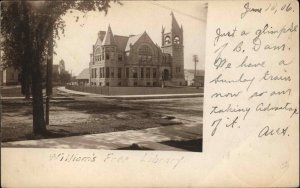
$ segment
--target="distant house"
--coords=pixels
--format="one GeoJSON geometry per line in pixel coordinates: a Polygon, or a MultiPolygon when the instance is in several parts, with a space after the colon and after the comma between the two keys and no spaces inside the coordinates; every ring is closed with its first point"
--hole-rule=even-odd
{"type": "Polygon", "coordinates": [[[76,78],[77,84],[80,85],[89,85],[89,81],[90,77],[89,68],[87,68],[83,70],[76,78]]]}
{"type": "Polygon", "coordinates": [[[195,71],[190,69],[186,69],[188,70],[185,70],[185,78],[187,82],[187,85],[190,86],[198,86],[203,87],[204,85],[204,77],[205,71],[203,70],[197,70],[196,74],[196,78],[195,75],[194,71],[195,73],[195,71]]]}
{"type": "Polygon", "coordinates": [[[1,85],[17,85],[19,82],[19,72],[20,74],[19,70],[12,67],[8,67],[2,70],[1,71],[1,85]]]}
{"type": "MultiPolygon", "coordinates": [[[[5,68],[0,67],[0,81],[1,85],[15,85],[19,84],[21,78],[20,77],[20,70],[11,66],[9,66],[5,68]]],[[[57,66],[57,64],[53,64],[52,68],[52,72],[53,82],[55,83],[62,82],[60,75],[65,74],[69,74],[68,71],[65,70],[65,64],[63,60],[61,60],[57,66]]],[[[43,79],[45,80],[47,75],[46,65],[47,65],[45,61],[44,63],[43,71],[42,73],[44,77],[43,79]]]]}

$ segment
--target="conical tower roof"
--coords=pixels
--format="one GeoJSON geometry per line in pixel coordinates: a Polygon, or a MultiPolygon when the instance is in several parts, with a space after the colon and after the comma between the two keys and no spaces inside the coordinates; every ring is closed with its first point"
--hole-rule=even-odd
{"type": "Polygon", "coordinates": [[[108,29],[104,38],[102,42],[102,45],[116,45],[116,44],[111,28],[109,24],[108,29]]]}
{"type": "Polygon", "coordinates": [[[181,30],[179,25],[173,13],[174,12],[171,12],[172,20],[172,30],[181,30]]]}

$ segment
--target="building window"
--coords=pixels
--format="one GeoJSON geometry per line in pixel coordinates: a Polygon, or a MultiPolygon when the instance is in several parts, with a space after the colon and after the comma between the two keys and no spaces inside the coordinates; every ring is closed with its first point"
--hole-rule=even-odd
{"type": "Polygon", "coordinates": [[[109,67],[106,67],[106,78],[109,78],[110,74],[110,72],[109,67]]]}
{"type": "Polygon", "coordinates": [[[94,78],[98,77],[97,76],[96,72],[96,68],[93,68],[91,69],[92,73],[91,77],[94,78]]]}
{"type": "Polygon", "coordinates": [[[175,36],[173,41],[175,45],[176,44],[179,44],[180,43],[180,39],[179,36],[175,36]]]}
{"type": "Polygon", "coordinates": [[[142,55],[146,55],[151,54],[151,49],[148,47],[150,46],[144,45],[140,47],[139,50],[139,54],[142,55]]]}
{"type": "Polygon", "coordinates": [[[134,86],[137,86],[137,82],[134,82],[134,86]]]}
{"type": "Polygon", "coordinates": [[[104,54],[106,55],[106,60],[109,60],[110,56],[109,57],[109,53],[104,54]]]}
{"type": "Polygon", "coordinates": [[[158,86],[157,82],[153,82],[153,86],[158,86]]]}
{"type": "Polygon", "coordinates": [[[114,67],[110,68],[110,73],[111,75],[110,74],[111,78],[114,78],[114,68],[112,68],[114,67]]]}
{"type": "Polygon", "coordinates": [[[100,59],[100,55],[96,55],[98,56],[95,56],[95,60],[98,61],[102,60],[100,59]]]}
{"type": "Polygon", "coordinates": [[[121,82],[118,82],[118,86],[121,86],[121,82]]]}
{"type": "Polygon", "coordinates": [[[152,60],[152,52],[149,46],[145,45],[143,45],[139,48],[138,53],[139,57],[139,61],[140,63],[145,62],[151,62],[152,60]]]}
{"type": "Polygon", "coordinates": [[[122,70],[122,68],[118,68],[118,78],[121,78],[122,70]]]}
{"type": "Polygon", "coordinates": [[[99,77],[102,78],[102,69],[101,71],[102,68],[100,66],[99,71],[99,77]]]}
{"type": "Polygon", "coordinates": [[[111,52],[110,54],[110,58],[113,62],[115,60],[115,56],[114,52],[111,52]]]}
{"type": "Polygon", "coordinates": [[[98,54],[101,52],[101,48],[99,46],[97,49],[96,47],[95,53],[98,54]]]}
{"type": "Polygon", "coordinates": [[[165,39],[165,44],[170,44],[171,42],[170,36],[166,36],[165,39]]]}
{"type": "Polygon", "coordinates": [[[109,86],[109,82],[106,82],[106,86],[109,86]]]}
{"type": "Polygon", "coordinates": [[[144,78],[144,69],[145,68],[141,67],[141,78],[144,78]]]}
{"type": "Polygon", "coordinates": [[[153,78],[156,78],[157,74],[157,72],[156,68],[153,68],[153,78]]]}
{"type": "Polygon", "coordinates": [[[146,68],[146,78],[150,78],[150,68],[146,68]]]}
{"type": "Polygon", "coordinates": [[[133,78],[137,78],[137,69],[136,68],[132,68],[133,78]]]}
{"type": "Polygon", "coordinates": [[[102,86],[102,82],[99,82],[99,86],[102,86]]]}
{"type": "Polygon", "coordinates": [[[147,86],[151,86],[151,83],[149,82],[147,82],[147,86]]]}
{"type": "Polygon", "coordinates": [[[123,54],[119,54],[118,56],[118,60],[119,62],[123,60],[122,55],[123,54]]]}
{"type": "Polygon", "coordinates": [[[126,77],[129,78],[129,68],[127,66],[126,71],[126,77]]]}

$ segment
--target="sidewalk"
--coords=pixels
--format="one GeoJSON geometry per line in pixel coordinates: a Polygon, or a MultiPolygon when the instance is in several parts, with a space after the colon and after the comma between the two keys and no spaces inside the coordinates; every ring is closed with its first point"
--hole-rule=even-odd
{"type": "MultiPolygon", "coordinates": [[[[51,139],[32,140],[22,141],[9,142],[1,143],[2,147],[17,147],[40,148],[54,148],[91,149],[108,149],[110,150],[124,148],[128,147],[133,144],[138,144],[138,145],[146,148],[155,150],[184,151],[184,150],[179,148],[166,145],[158,142],[174,140],[185,140],[202,139],[202,126],[192,123],[194,124],[183,124],[170,126],[151,128],[146,129],[142,130],[132,130],[106,133],[86,135],[51,139]]],[[[199,147],[201,147],[201,143],[199,143],[199,147]]]]}
{"type": "MultiPolygon", "coordinates": [[[[1,100],[29,100],[29,99],[25,99],[25,97],[23,96],[21,97],[0,97],[1,100]]],[[[69,97],[51,97],[51,100],[70,100],[73,98],[69,97]]],[[[46,97],[47,96],[43,96],[44,100],[46,97]]],[[[31,101],[32,97],[30,97],[30,98],[31,101]]]]}
{"type": "Polygon", "coordinates": [[[198,97],[202,97],[204,96],[203,93],[182,94],[162,94],[144,95],[116,95],[112,96],[97,94],[82,92],[67,89],[64,87],[58,87],[57,89],[60,91],[71,94],[84,96],[91,97],[99,97],[113,99],[133,100],[140,99],[154,99],[173,98],[185,98],[198,97]]]}

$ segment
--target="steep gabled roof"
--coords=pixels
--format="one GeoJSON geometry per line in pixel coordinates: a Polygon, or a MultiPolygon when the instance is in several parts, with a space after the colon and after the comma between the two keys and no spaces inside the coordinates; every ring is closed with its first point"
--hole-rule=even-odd
{"type": "Polygon", "coordinates": [[[108,29],[102,43],[102,45],[116,45],[116,44],[111,28],[109,24],[108,29]]]}
{"type": "Polygon", "coordinates": [[[128,41],[129,37],[125,36],[114,35],[115,40],[118,48],[120,51],[125,51],[126,45],[128,41]]]}
{"type": "Polygon", "coordinates": [[[130,45],[134,45],[140,38],[144,33],[141,34],[129,37],[125,50],[125,51],[129,51],[130,49],[130,45]]]}
{"type": "Polygon", "coordinates": [[[90,77],[89,68],[86,68],[83,70],[82,71],[76,78],[77,79],[89,79],[90,77]]]}
{"type": "Polygon", "coordinates": [[[101,45],[102,44],[102,40],[101,42],[100,38],[97,38],[97,40],[95,44],[97,47],[97,45],[101,45]]]}
{"type": "Polygon", "coordinates": [[[101,46],[102,44],[102,42],[105,36],[106,32],[107,31],[99,31],[98,33],[98,37],[95,44],[97,46],[101,46]]]}
{"type": "MultiPolygon", "coordinates": [[[[117,35],[112,35],[114,39],[113,38],[114,43],[120,51],[125,51],[126,45],[129,38],[130,37],[117,35]]],[[[99,31],[100,35],[98,33],[98,37],[95,44],[97,47],[98,45],[101,46],[106,36],[107,31],[99,31]],[[102,38],[100,37],[103,36],[102,38]]]]}

